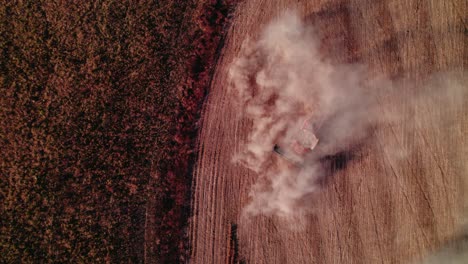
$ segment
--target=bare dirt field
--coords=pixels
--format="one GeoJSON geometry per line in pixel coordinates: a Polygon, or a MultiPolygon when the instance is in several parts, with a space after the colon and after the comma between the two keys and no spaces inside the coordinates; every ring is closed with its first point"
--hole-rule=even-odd
{"type": "MultiPolygon", "coordinates": [[[[287,227],[276,217],[257,216],[247,219],[241,218],[243,208],[249,201],[249,193],[257,178],[256,174],[231,162],[232,156],[239,149],[251,126],[251,121],[239,118],[243,109],[236,108],[228,92],[228,71],[230,63],[238,56],[243,41],[248,37],[254,38],[266,23],[283,13],[288,8],[296,8],[307,23],[314,23],[323,36],[322,50],[338,62],[366,64],[372,74],[379,74],[391,79],[408,79],[417,82],[436,72],[466,68],[467,56],[466,16],[468,12],[466,1],[418,1],[400,0],[382,1],[364,0],[334,1],[247,0],[238,5],[218,63],[203,114],[198,145],[198,162],[194,170],[192,216],[189,233],[191,246],[190,257],[192,263],[404,263],[419,260],[446,242],[460,228],[463,191],[460,168],[454,165],[456,160],[466,158],[466,153],[458,152],[466,143],[468,117],[466,109],[449,114],[457,122],[451,126],[437,126],[438,110],[430,105],[421,105],[416,109],[404,104],[400,107],[408,109],[406,122],[376,129],[371,143],[360,149],[342,170],[333,170],[322,191],[310,202],[316,213],[308,216],[304,228],[295,230],[287,227]],[[402,160],[395,160],[387,147],[393,144],[409,150],[409,155],[402,160]]],[[[386,115],[388,110],[382,109],[382,115],[386,115]]]]}

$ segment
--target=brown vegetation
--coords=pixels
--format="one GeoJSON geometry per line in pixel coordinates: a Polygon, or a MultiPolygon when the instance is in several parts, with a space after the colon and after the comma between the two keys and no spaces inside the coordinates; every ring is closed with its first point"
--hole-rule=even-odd
{"type": "Polygon", "coordinates": [[[80,262],[84,263],[117,262],[142,262],[177,263],[187,248],[185,226],[188,217],[191,179],[190,167],[195,157],[193,150],[197,128],[196,124],[208,85],[230,6],[213,1],[122,1],[72,2],[58,1],[10,1],[0,6],[0,47],[2,54],[0,61],[0,81],[3,92],[0,98],[0,200],[0,262],[80,262]]]}

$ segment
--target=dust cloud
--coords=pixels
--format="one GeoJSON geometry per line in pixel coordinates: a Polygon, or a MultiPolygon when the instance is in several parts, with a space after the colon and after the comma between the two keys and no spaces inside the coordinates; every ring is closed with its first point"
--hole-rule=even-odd
{"type": "Polygon", "coordinates": [[[462,232],[449,241],[444,247],[440,249],[436,252],[427,257],[421,262],[420,261],[413,263],[424,264],[463,264],[468,263],[468,229],[465,228],[462,232]]]}
{"type": "MultiPolygon", "coordinates": [[[[320,182],[326,175],[327,168],[322,161],[327,157],[331,157],[365,143],[371,135],[373,128],[385,123],[400,122],[407,117],[396,111],[389,111],[384,115],[382,110],[390,100],[384,99],[396,96],[395,84],[369,75],[363,65],[333,63],[320,52],[320,41],[316,36],[313,26],[305,24],[295,12],[289,12],[268,24],[255,40],[248,40],[243,44],[239,57],[233,61],[229,74],[230,91],[243,111],[242,117],[251,122],[251,129],[240,150],[232,160],[257,173],[258,180],[251,190],[251,201],[245,209],[245,214],[287,217],[294,217],[310,213],[310,199],[320,188],[320,182]],[[297,158],[291,149],[301,132],[304,123],[310,120],[312,130],[318,140],[317,146],[307,153],[297,158]],[[283,154],[277,155],[273,150],[275,145],[279,145],[283,154]]],[[[404,100],[413,100],[405,105],[425,104],[428,98],[440,98],[429,93],[413,94],[404,100]]],[[[403,158],[406,150],[394,149],[395,158],[403,158]]]]}
{"type": "Polygon", "coordinates": [[[234,160],[257,173],[267,181],[254,186],[251,194],[253,201],[246,209],[248,213],[285,216],[304,211],[306,207],[301,206],[303,198],[315,192],[318,188],[317,183],[324,174],[324,169],[320,161],[323,157],[333,155],[361,141],[368,136],[369,129],[377,120],[372,109],[376,106],[375,96],[368,92],[363,65],[334,65],[327,58],[322,56],[319,50],[319,42],[312,26],[304,24],[296,13],[290,12],[267,26],[256,41],[248,41],[243,45],[240,57],[234,61],[230,70],[230,80],[238,101],[244,111],[244,116],[252,121],[252,129],[241,152],[237,153],[234,160]],[[279,166],[272,163],[273,148],[277,143],[287,152],[301,132],[303,123],[311,120],[315,135],[319,141],[317,146],[314,150],[300,158],[299,164],[285,164],[279,166]]]}

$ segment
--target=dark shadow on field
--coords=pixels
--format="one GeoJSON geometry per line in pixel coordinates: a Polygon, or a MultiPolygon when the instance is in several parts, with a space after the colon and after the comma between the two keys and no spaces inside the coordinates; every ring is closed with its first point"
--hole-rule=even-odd
{"type": "Polygon", "coordinates": [[[345,150],[338,152],[334,154],[324,155],[318,158],[318,161],[322,167],[324,172],[322,176],[318,181],[318,185],[323,188],[330,184],[334,177],[340,172],[346,169],[353,162],[359,161],[362,157],[362,150],[364,145],[362,142],[361,144],[350,147],[345,150]]]}

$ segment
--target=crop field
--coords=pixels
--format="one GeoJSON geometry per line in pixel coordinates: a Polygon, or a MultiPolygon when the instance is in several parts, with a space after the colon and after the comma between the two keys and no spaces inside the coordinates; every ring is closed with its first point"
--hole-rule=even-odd
{"type": "Polygon", "coordinates": [[[191,169],[195,156],[193,149],[197,132],[197,122],[206,93],[216,55],[231,6],[226,1],[222,4],[214,1],[3,1],[0,7],[0,46],[2,53],[0,60],[0,80],[2,91],[0,100],[0,263],[177,263],[183,260],[188,248],[185,228],[189,217],[191,169]]]}
{"type": "MultiPolygon", "coordinates": [[[[416,263],[453,240],[466,222],[468,183],[462,176],[467,174],[468,105],[465,92],[449,93],[457,85],[466,90],[466,71],[468,56],[466,16],[468,9],[466,1],[372,0],[199,0],[125,0],[121,1],[5,0],[0,5],[0,251],[0,263],[281,263],[416,263]],[[273,145],[268,146],[265,162],[269,172],[253,171],[235,160],[260,124],[244,114],[250,106],[234,96],[233,65],[244,71],[237,82],[270,84],[266,74],[242,79],[246,70],[285,59],[290,54],[298,54],[296,62],[282,64],[289,73],[272,70],[271,81],[292,76],[312,87],[316,84],[307,70],[337,64],[365,69],[364,81],[376,77],[386,81],[372,88],[378,103],[368,110],[372,115],[391,122],[373,125],[362,140],[340,147],[340,152],[320,157],[321,177],[312,183],[297,184],[296,188],[309,187],[297,200],[293,194],[281,191],[290,184],[280,182],[278,196],[258,201],[276,192],[269,189],[270,172],[279,174],[292,167],[284,157],[274,154],[273,145]],[[289,12],[297,13],[299,22],[289,19],[294,27],[267,27],[289,12]],[[295,53],[288,46],[301,46],[311,40],[317,45],[312,51],[295,53]],[[298,39],[281,39],[281,30],[300,35],[298,39]],[[268,52],[282,46],[287,47],[269,60],[268,52]],[[326,59],[319,62],[307,60],[315,52],[326,59]],[[282,216],[297,213],[301,216],[292,221],[282,216]],[[395,88],[389,94],[386,83],[395,88]],[[315,35],[308,39],[312,27],[315,35]],[[260,193],[258,187],[268,187],[260,193]]],[[[330,129],[318,137],[317,149],[327,143],[326,137],[337,132],[330,129]]],[[[355,83],[353,69],[349,79],[336,81],[351,88],[355,83]]],[[[359,107],[337,108],[344,114],[359,107]]],[[[268,137],[260,133],[256,136],[263,141],[268,137]]]]}
{"type": "MultiPolygon", "coordinates": [[[[242,117],[242,110],[232,98],[229,73],[233,61],[239,57],[245,39],[255,39],[270,21],[280,16],[289,8],[297,10],[304,21],[315,26],[321,37],[320,50],[336,63],[365,64],[372,75],[380,75],[391,80],[410,80],[421,83],[434,73],[466,68],[467,56],[466,18],[467,8],[465,1],[261,1],[243,1],[237,8],[218,63],[202,117],[199,145],[199,157],[194,173],[192,210],[194,215],[190,223],[191,263],[409,263],[420,260],[447,242],[459,230],[465,189],[461,185],[460,175],[466,172],[452,164],[456,157],[466,160],[466,153],[454,146],[466,146],[467,134],[467,108],[448,114],[455,120],[452,128],[437,126],[437,105],[418,105],[415,109],[403,101],[411,95],[411,84],[389,104],[394,106],[389,109],[380,107],[381,115],[389,115],[401,111],[411,119],[375,129],[372,140],[360,149],[348,152],[353,156],[333,160],[329,168],[330,174],[320,192],[308,200],[307,206],[314,207],[314,213],[307,216],[301,227],[292,228],[279,217],[264,214],[244,218],[244,209],[255,196],[252,186],[258,182],[258,174],[232,162],[233,156],[241,149],[256,122],[242,117]],[[407,148],[411,152],[401,161],[391,154],[391,146],[407,148]]],[[[272,156],[273,162],[281,162],[277,156],[272,156]]],[[[436,89],[447,89],[443,86],[436,89]]]]}

